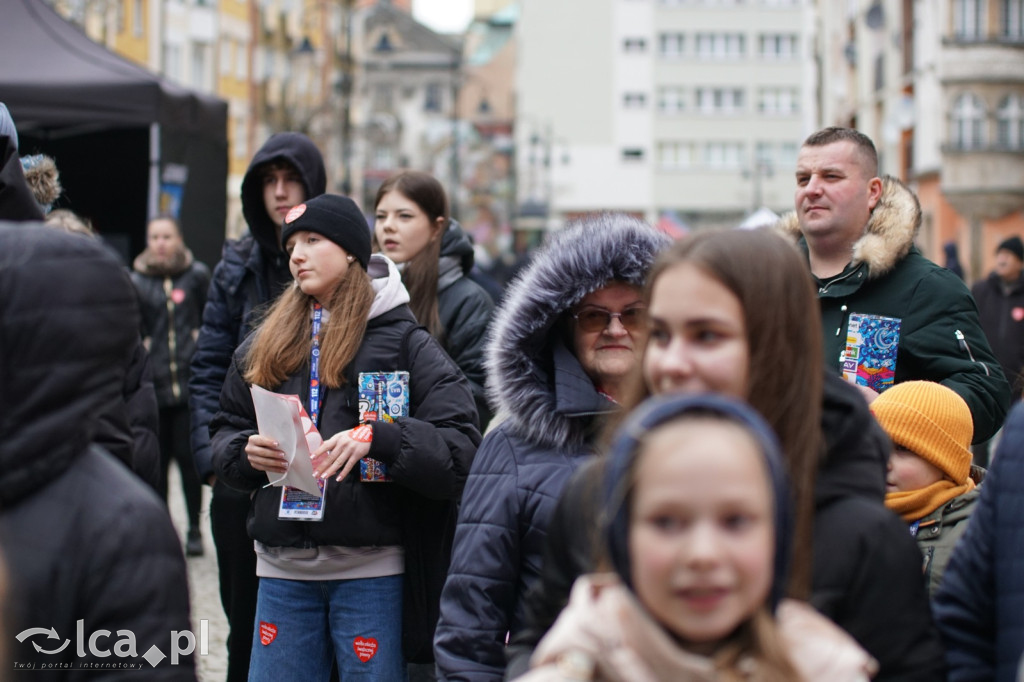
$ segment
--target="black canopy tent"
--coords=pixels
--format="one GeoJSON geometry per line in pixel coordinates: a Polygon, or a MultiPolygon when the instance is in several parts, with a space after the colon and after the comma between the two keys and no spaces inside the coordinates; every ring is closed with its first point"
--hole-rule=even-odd
{"type": "Polygon", "coordinates": [[[212,265],[218,260],[225,229],[227,162],[227,103],[215,97],[186,90],[107,50],[57,14],[41,0],[5,0],[0,15],[0,102],[7,104],[19,133],[19,154],[44,153],[55,158],[65,191],[58,204],[91,219],[100,232],[127,259],[144,249],[146,219],[177,205],[185,239],[197,258],[212,265]]]}

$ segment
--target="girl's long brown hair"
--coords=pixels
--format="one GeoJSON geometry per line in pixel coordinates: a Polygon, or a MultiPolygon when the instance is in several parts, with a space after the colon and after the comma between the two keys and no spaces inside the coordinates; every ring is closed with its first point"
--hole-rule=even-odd
{"type": "MultiPolygon", "coordinates": [[[[793,490],[795,527],[788,595],[805,600],[810,591],[813,557],[814,484],[823,449],[821,419],[824,370],[819,304],[806,261],[794,245],[767,229],[705,232],[682,239],[663,252],[652,267],[645,287],[644,300],[649,307],[654,283],[668,270],[686,263],[696,267],[728,289],[739,299],[743,310],[749,352],[748,389],[747,402],[759,412],[773,428],[781,444],[793,490]]],[[[651,394],[640,370],[633,373],[624,389],[623,408],[610,422],[606,432],[610,436],[625,415],[651,394]]]]}
{"type": "Polygon", "coordinates": [[[445,219],[440,225],[446,225],[449,217],[446,193],[438,180],[428,173],[420,171],[404,171],[388,178],[378,190],[374,203],[375,208],[387,193],[396,191],[414,203],[424,212],[433,230],[438,229],[437,237],[415,256],[405,263],[402,269],[402,279],[410,295],[410,307],[417,320],[429,330],[431,335],[443,343],[445,332],[439,317],[438,306],[438,288],[439,266],[443,227],[438,226],[438,218],[445,219]]]}
{"type": "MultiPolygon", "coordinates": [[[[314,298],[303,293],[296,282],[286,289],[268,311],[263,321],[254,333],[254,340],[245,358],[245,381],[269,389],[279,386],[289,377],[309,362],[312,344],[312,325],[311,308],[314,298]]],[[[338,388],[346,382],[344,371],[353,359],[361,344],[374,295],[368,274],[360,265],[352,263],[324,307],[331,312],[320,333],[320,382],[328,388],[338,388]]]]}

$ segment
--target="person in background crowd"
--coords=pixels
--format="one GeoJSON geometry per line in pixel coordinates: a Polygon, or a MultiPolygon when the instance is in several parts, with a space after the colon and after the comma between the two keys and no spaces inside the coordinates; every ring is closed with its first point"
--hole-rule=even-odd
{"type": "Polygon", "coordinates": [[[96,233],[92,227],[91,222],[79,216],[69,209],[54,209],[47,214],[45,222],[48,225],[59,228],[66,232],[70,233],[81,234],[86,236],[95,237],[96,233]]]}
{"type": "Polygon", "coordinates": [[[280,296],[252,337],[237,350],[221,396],[221,410],[210,426],[218,478],[252,497],[247,527],[256,547],[259,590],[249,680],[328,680],[335,661],[340,679],[404,680],[406,660],[429,652],[456,505],[480,439],[470,385],[433,337],[420,328],[407,305],[409,298],[393,263],[379,254],[371,257],[370,229],[358,207],[347,197],[325,194],[296,206],[285,219],[281,240],[288,253],[295,282],[280,296]],[[325,441],[313,453],[313,474],[323,481],[320,521],[282,518],[287,506],[281,487],[267,487],[267,476],[285,473],[290,465],[271,434],[259,431],[249,385],[299,396],[325,441]],[[372,419],[360,413],[364,375],[407,372],[408,415],[372,419]],[[386,465],[387,481],[366,475],[367,456],[386,465]]]}
{"type": "MultiPolygon", "coordinates": [[[[96,668],[116,662],[137,666],[107,674],[125,680],[196,680],[194,654],[168,656],[172,633],[191,629],[186,565],[172,520],[158,497],[96,442],[102,414],[121,399],[128,357],[138,343],[138,312],[135,293],[119,261],[96,241],[25,222],[0,225],[0,426],[0,544],[5,556],[10,589],[3,605],[9,617],[6,645],[11,661],[34,666],[31,680],[96,679],[96,668]],[[19,641],[12,635],[45,626],[66,643],[36,635],[19,641]],[[131,651],[124,645],[126,631],[131,635],[131,651]]],[[[3,677],[15,680],[16,671],[7,669],[3,677]]]]}
{"type": "Polygon", "coordinates": [[[254,155],[241,186],[242,211],[250,234],[224,244],[221,261],[215,266],[194,354],[189,382],[192,450],[200,480],[212,485],[211,526],[217,554],[221,597],[231,632],[228,638],[228,682],[241,682],[247,679],[257,595],[256,560],[252,545],[244,530],[250,497],[215,481],[208,425],[219,408],[220,394],[235,349],[255,326],[258,313],[278,296],[291,281],[287,256],[280,244],[280,227],[288,211],[295,205],[325,192],[326,176],[321,153],[307,136],[293,131],[273,134],[254,155]]]}
{"type": "Polygon", "coordinates": [[[189,443],[188,383],[191,358],[194,352],[210,280],[210,272],[206,265],[195,260],[183,240],[178,222],[172,216],[159,216],[149,221],[147,228],[147,247],[134,261],[131,277],[139,296],[143,341],[150,354],[159,409],[160,426],[159,431],[161,460],[159,492],[166,502],[169,464],[174,459],[179,469],[189,525],[186,538],[186,555],[199,557],[204,552],[199,520],[202,498],[202,491],[189,443]]]}
{"type": "Polygon", "coordinates": [[[1021,566],[1024,549],[1024,493],[1024,406],[1018,404],[1010,413],[990,468],[980,489],[977,505],[965,533],[954,549],[942,582],[933,600],[935,618],[945,644],[950,682],[983,681],[1016,682],[1024,650],[1024,571],[1021,566]]]}
{"type": "MultiPolygon", "coordinates": [[[[971,290],[978,307],[980,323],[1011,387],[1011,400],[1015,402],[1020,400],[1024,394],[1024,243],[1018,236],[1012,236],[999,243],[996,252],[995,268],[988,277],[975,283],[971,290]]],[[[992,440],[975,445],[974,452],[977,463],[981,466],[987,466],[989,462],[989,450],[993,445],[992,440]]]]}
{"type": "Polygon", "coordinates": [[[571,600],[532,658],[533,671],[519,680],[534,682],[572,678],[608,681],[752,679],[786,681],[866,681],[877,665],[850,636],[803,602],[784,599],[791,553],[792,513],[785,466],[775,435],[761,417],[744,404],[717,395],[656,397],[642,403],[621,426],[608,454],[602,501],[604,563],[615,571],[582,576],[574,585],[571,600]]]}
{"type": "Polygon", "coordinates": [[[978,497],[974,475],[979,483],[983,477],[982,469],[972,472],[970,446],[972,423],[969,407],[954,391],[934,382],[908,381],[886,390],[871,405],[871,411],[893,441],[893,448],[888,463],[886,505],[907,523],[923,554],[924,577],[930,594],[935,594],[955,546],[964,533],[978,497]]]}
{"type": "Polygon", "coordinates": [[[37,154],[22,157],[20,159],[26,179],[43,214],[48,216],[53,204],[60,196],[62,189],[59,179],[59,174],[55,162],[51,157],[41,154],[37,154]]]}
{"type": "MultiPolygon", "coordinates": [[[[879,680],[942,680],[944,672],[941,645],[933,625],[921,572],[921,554],[899,519],[884,507],[885,467],[891,445],[856,389],[822,367],[820,327],[816,318],[813,286],[800,252],[770,230],[703,232],[676,242],[661,255],[651,271],[644,296],[650,332],[643,351],[642,373],[637,373],[623,405],[628,410],[649,395],[714,392],[745,400],[764,416],[780,440],[793,486],[795,521],[793,570],[787,594],[802,600],[809,592],[811,604],[849,633],[880,663],[879,680]]],[[[526,626],[513,634],[508,679],[522,672],[529,653],[565,604],[574,578],[592,571],[603,459],[597,459],[572,478],[558,503],[548,530],[540,583],[527,597],[526,626]]]]}
{"type": "MultiPolygon", "coordinates": [[[[964,282],[949,271],[926,259],[913,243],[922,219],[918,199],[902,182],[890,176],[879,179],[877,153],[871,139],[854,129],[829,127],[806,138],[797,157],[795,210],[780,221],[779,228],[796,240],[805,251],[818,293],[826,362],[839,375],[843,366],[850,317],[857,313],[900,319],[894,383],[915,379],[940,382],[957,392],[968,404],[973,415],[975,443],[989,439],[1001,425],[1009,404],[1009,387],[982,331],[975,304],[964,282]]],[[[860,389],[869,401],[878,395],[866,386],[860,389]]]]}
{"type": "Polygon", "coordinates": [[[385,180],[376,194],[374,235],[377,248],[399,266],[411,299],[410,306],[417,319],[437,338],[470,381],[477,403],[481,431],[485,430],[492,417],[484,393],[484,346],[494,304],[487,292],[469,276],[474,264],[473,246],[458,223],[450,218],[447,196],[440,182],[429,173],[418,171],[404,171],[385,180]]]}
{"type": "Polygon", "coordinates": [[[964,279],[964,272],[959,259],[957,242],[953,241],[948,241],[943,245],[943,249],[945,258],[944,267],[952,272],[962,280],[964,279]]]}
{"type": "Polygon", "coordinates": [[[620,214],[603,214],[578,220],[555,233],[516,282],[507,291],[505,302],[496,316],[487,350],[488,384],[493,403],[506,418],[487,434],[476,457],[462,500],[451,565],[442,595],[441,614],[434,645],[439,678],[447,680],[501,680],[505,665],[504,652],[507,633],[521,628],[525,592],[537,580],[545,532],[556,501],[569,475],[594,453],[595,440],[604,418],[617,407],[624,378],[635,369],[644,334],[641,289],[650,264],[668,239],[640,220],[620,214]]]}

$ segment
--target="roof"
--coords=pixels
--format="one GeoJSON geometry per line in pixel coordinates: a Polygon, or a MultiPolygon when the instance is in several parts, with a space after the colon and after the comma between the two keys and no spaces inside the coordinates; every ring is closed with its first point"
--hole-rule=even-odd
{"type": "Polygon", "coordinates": [[[0,23],[0,100],[5,102],[21,132],[58,129],[93,130],[159,123],[162,127],[207,135],[226,140],[227,103],[213,96],[197,93],[174,84],[117,55],[91,40],[84,32],[60,16],[41,0],[4,0],[3,19],[0,23]]]}

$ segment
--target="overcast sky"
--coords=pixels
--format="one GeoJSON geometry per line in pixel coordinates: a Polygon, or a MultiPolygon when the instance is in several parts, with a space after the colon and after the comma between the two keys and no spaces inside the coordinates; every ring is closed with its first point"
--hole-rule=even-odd
{"type": "Polygon", "coordinates": [[[466,28],[472,17],[473,5],[472,0],[413,0],[413,14],[416,19],[436,31],[445,33],[460,32],[466,28]]]}

